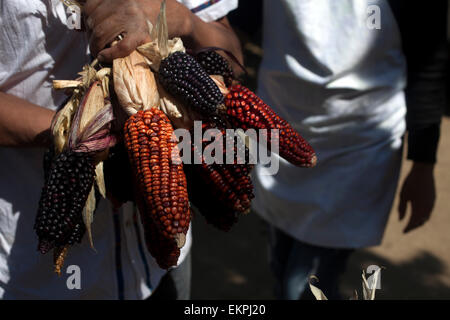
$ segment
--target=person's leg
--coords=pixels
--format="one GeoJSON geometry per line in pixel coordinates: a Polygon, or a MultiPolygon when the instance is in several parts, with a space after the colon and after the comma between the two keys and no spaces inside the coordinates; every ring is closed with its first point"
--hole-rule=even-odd
{"type": "Polygon", "coordinates": [[[314,275],[318,277],[320,281],[318,285],[329,299],[339,299],[338,281],[340,276],[345,269],[346,263],[353,249],[334,249],[315,246],[298,241],[275,227],[269,226],[269,250],[270,265],[276,279],[275,292],[276,298],[281,299],[293,300],[302,299],[312,299],[314,298],[309,288],[309,279],[310,275],[314,275]]]}
{"type": "Polygon", "coordinates": [[[268,232],[269,252],[268,254],[269,258],[269,262],[271,270],[275,278],[275,283],[274,294],[277,299],[289,299],[285,293],[284,282],[285,271],[293,244],[294,240],[281,231],[277,228],[269,224],[267,224],[268,232]]]}
{"type": "Polygon", "coordinates": [[[182,263],[177,267],[167,272],[163,277],[160,282],[158,286],[148,300],[186,300],[190,299],[191,279],[191,253],[189,252],[182,263]]]}
{"type": "Polygon", "coordinates": [[[353,251],[352,249],[338,249],[315,246],[295,240],[285,270],[284,282],[285,294],[290,299],[315,299],[309,288],[309,277],[314,274],[319,280],[318,286],[324,293],[328,299],[336,300],[341,298],[339,291],[339,280],[340,276],[345,270],[347,261],[353,251]]]}

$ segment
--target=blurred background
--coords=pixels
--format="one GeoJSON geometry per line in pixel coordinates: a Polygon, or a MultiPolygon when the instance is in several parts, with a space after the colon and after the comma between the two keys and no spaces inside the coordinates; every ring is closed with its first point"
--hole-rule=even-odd
{"type": "MultiPolygon", "coordinates": [[[[346,272],[341,280],[342,293],[346,297],[350,297],[356,288],[361,296],[361,274],[370,264],[385,267],[381,274],[381,290],[377,290],[377,299],[450,299],[450,117],[450,103],[442,124],[436,172],[437,201],[432,218],[425,226],[406,235],[402,233],[405,223],[398,221],[397,198],[393,207],[382,245],[358,251],[351,257],[346,272]]],[[[274,299],[273,290],[274,281],[268,265],[266,233],[265,223],[253,212],[243,218],[227,233],[221,232],[206,224],[202,217],[193,220],[194,245],[193,250],[192,299],[274,299]]],[[[251,89],[255,90],[258,66],[264,53],[261,47],[262,0],[246,0],[239,3],[239,9],[228,15],[242,42],[248,74],[244,79],[244,83],[251,89]]],[[[402,182],[412,163],[405,160],[402,169],[402,182]]],[[[450,47],[450,22],[448,28],[449,49],[450,47]]]]}

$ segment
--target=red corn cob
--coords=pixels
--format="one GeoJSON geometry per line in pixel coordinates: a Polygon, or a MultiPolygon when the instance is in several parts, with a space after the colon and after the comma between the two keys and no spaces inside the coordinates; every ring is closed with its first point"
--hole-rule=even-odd
{"type": "Polygon", "coordinates": [[[313,149],[303,137],[293,129],[289,123],[278,115],[255,94],[247,88],[241,85],[235,85],[231,87],[225,99],[225,104],[227,108],[227,113],[233,125],[244,130],[251,128],[256,129],[268,129],[268,141],[270,141],[271,135],[270,129],[279,129],[279,144],[280,156],[297,166],[304,167],[312,167],[316,165],[317,158],[313,149]]]}
{"type": "Polygon", "coordinates": [[[176,264],[179,253],[179,249],[184,243],[185,236],[189,228],[190,216],[186,179],[181,162],[175,163],[171,152],[178,155],[176,141],[172,126],[166,115],[157,108],[144,111],[140,111],[128,119],[125,125],[125,142],[131,164],[134,170],[139,193],[138,202],[146,235],[148,249],[163,269],[176,264]]]}
{"type": "MultiPolygon", "coordinates": [[[[250,172],[254,165],[246,164],[238,164],[236,159],[238,145],[234,141],[232,146],[235,156],[234,164],[212,164],[208,165],[204,161],[200,164],[189,166],[188,175],[189,182],[188,185],[192,203],[196,206],[205,217],[207,221],[222,230],[228,231],[237,220],[238,215],[250,212],[251,200],[253,197],[253,186],[250,177],[250,172]]],[[[197,150],[196,146],[192,144],[192,150],[195,155],[203,159],[200,150],[197,150]]],[[[204,123],[201,128],[205,130],[215,127],[210,123],[204,123]]],[[[222,136],[216,137],[217,140],[225,137],[225,129],[220,129],[222,136]]],[[[207,141],[202,141],[202,150],[204,150],[208,143],[207,141]]],[[[225,158],[225,148],[224,153],[225,158]]]]}

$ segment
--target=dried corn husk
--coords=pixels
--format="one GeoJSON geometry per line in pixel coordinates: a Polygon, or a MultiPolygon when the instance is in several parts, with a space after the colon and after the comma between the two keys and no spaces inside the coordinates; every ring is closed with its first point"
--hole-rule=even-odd
{"type": "Polygon", "coordinates": [[[312,284],[313,281],[318,282],[319,280],[316,276],[312,275],[311,275],[309,279],[309,283],[310,289],[317,301],[318,300],[328,300],[324,293],[319,288],[312,284]]]}
{"type": "MultiPolygon", "coordinates": [[[[91,228],[93,220],[94,213],[96,206],[95,190],[95,186],[93,185],[91,190],[89,194],[82,214],[83,216],[83,220],[86,227],[86,229],[91,248],[95,250],[93,242],[92,232],[92,228],[91,228]]],[[[103,173],[102,171],[102,175],[103,177],[103,173]]]]}
{"type": "Polygon", "coordinates": [[[143,56],[135,50],[130,55],[124,58],[115,59],[113,62],[113,73],[114,89],[120,105],[129,116],[140,110],[145,110],[159,105],[159,96],[154,75],[147,64],[143,56]]]}
{"type": "Polygon", "coordinates": [[[75,5],[79,7],[80,8],[82,8],[82,4],[79,2],[75,0],[60,0],[67,6],[71,6],[75,5]]]}
{"type": "Polygon", "coordinates": [[[363,269],[362,276],[362,283],[363,299],[366,300],[375,300],[376,286],[378,279],[380,276],[381,268],[378,268],[374,273],[372,277],[373,277],[371,285],[369,285],[368,281],[367,281],[365,273],[363,269]]]}
{"type": "Polygon", "coordinates": [[[210,77],[215,83],[216,84],[223,95],[227,95],[229,92],[229,90],[224,81],[224,80],[223,76],[219,75],[211,75],[210,77]]]}
{"type": "Polygon", "coordinates": [[[147,22],[150,35],[152,41],[138,47],[137,50],[146,58],[148,63],[154,71],[158,71],[161,61],[166,58],[172,53],[178,51],[186,52],[181,38],[176,37],[170,40],[168,37],[168,30],[165,12],[165,0],[161,4],[160,12],[158,16],[156,27],[154,28],[150,21],[147,22]]]}
{"type": "Polygon", "coordinates": [[[81,115],[79,120],[78,127],[73,130],[73,134],[79,135],[86,127],[86,126],[105,105],[104,100],[103,89],[100,82],[96,81],[89,89],[83,100],[82,104],[85,104],[82,109],[79,110],[81,115]]]}
{"type": "Polygon", "coordinates": [[[83,85],[83,81],[81,80],[54,80],[53,83],[53,87],[55,90],[66,89],[75,89],[83,85]]]}
{"type": "MultiPolygon", "coordinates": [[[[61,80],[55,80],[53,84],[54,89],[61,89],[72,90],[72,96],[66,105],[56,115],[52,124],[52,132],[56,151],[60,152],[66,148],[81,152],[88,152],[93,154],[96,174],[96,183],[101,196],[106,197],[106,191],[103,170],[103,161],[108,155],[109,148],[117,141],[110,131],[111,123],[114,119],[113,109],[109,99],[109,83],[111,75],[111,68],[104,68],[97,71],[93,66],[96,62],[91,65],[84,66],[79,78],[73,81],[61,80]]],[[[82,213],[91,246],[94,249],[91,226],[96,205],[95,192],[95,184],[89,195],[82,213]]],[[[60,274],[68,250],[68,246],[54,249],[54,258],[55,272],[60,274]]]]}
{"type": "MultiPolygon", "coordinates": [[[[55,116],[52,122],[51,130],[56,153],[60,153],[63,149],[68,147],[69,134],[75,112],[76,113],[86,91],[91,85],[94,80],[97,79],[101,81],[105,95],[109,95],[109,89],[104,90],[108,85],[108,81],[111,70],[105,69],[100,70],[98,76],[95,69],[87,64],[79,74],[81,76],[75,80],[53,80],[53,87],[55,90],[59,90],[63,89],[72,91],[72,96],[66,104],[55,116]]],[[[84,124],[89,120],[86,116],[85,118],[84,124]]]]}
{"type": "MultiPolygon", "coordinates": [[[[157,23],[155,28],[148,20],[147,22],[150,35],[152,41],[138,47],[137,50],[139,52],[144,56],[147,63],[154,72],[158,72],[161,61],[166,58],[171,54],[177,51],[186,52],[182,41],[180,38],[168,39],[168,34],[167,23],[165,13],[165,1],[163,1],[161,7],[157,23]]],[[[175,128],[183,128],[190,129],[193,125],[194,115],[176,99],[166,92],[159,83],[157,87],[160,95],[159,108],[168,116],[175,128]]]]}
{"type": "Polygon", "coordinates": [[[67,147],[70,130],[71,125],[74,113],[75,113],[78,107],[81,97],[79,90],[76,90],[72,96],[63,108],[59,111],[56,114],[52,121],[51,130],[55,150],[56,154],[62,153],[60,152],[67,147]]]}
{"type": "MultiPolygon", "coordinates": [[[[362,284],[363,300],[375,300],[376,287],[376,283],[378,282],[382,268],[378,268],[372,276],[372,281],[370,285],[363,270],[362,274],[362,284]]],[[[311,275],[309,279],[309,283],[310,289],[317,301],[318,300],[328,300],[324,293],[319,288],[312,284],[313,281],[318,282],[319,280],[315,275],[311,275]]],[[[358,294],[356,290],[354,290],[354,293],[350,300],[358,300],[358,294]]]]}

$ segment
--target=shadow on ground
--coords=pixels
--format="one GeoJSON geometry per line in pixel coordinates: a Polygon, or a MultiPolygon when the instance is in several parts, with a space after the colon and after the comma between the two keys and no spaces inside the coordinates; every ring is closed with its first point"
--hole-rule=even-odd
{"type": "Polygon", "coordinates": [[[201,215],[196,214],[193,225],[193,235],[192,264],[192,299],[273,299],[272,289],[273,281],[267,262],[267,249],[266,232],[264,222],[252,212],[246,216],[240,218],[239,222],[228,232],[222,232],[207,224],[201,215]]]}

